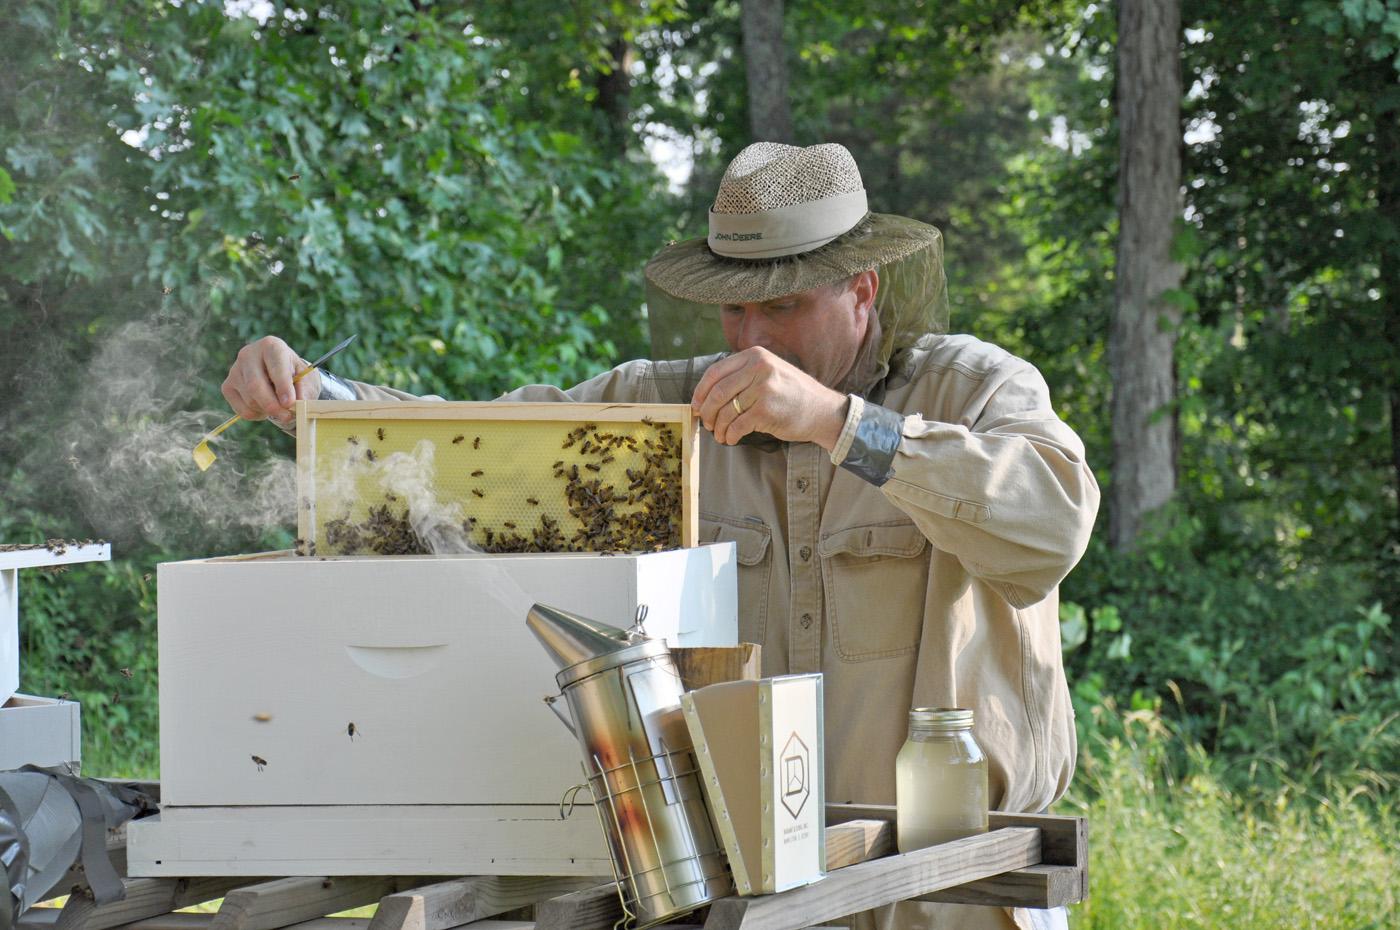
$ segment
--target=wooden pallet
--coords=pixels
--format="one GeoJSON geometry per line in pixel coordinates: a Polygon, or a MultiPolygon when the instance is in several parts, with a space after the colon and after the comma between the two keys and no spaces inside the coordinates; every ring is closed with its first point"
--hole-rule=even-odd
{"type": "MultiPolygon", "coordinates": [[[[610,930],[622,915],[615,885],[601,880],[560,877],[472,876],[449,879],[382,876],[267,878],[228,877],[125,879],[126,900],[97,906],[76,871],[54,888],[53,896],[70,895],[62,907],[34,907],[20,918],[18,930],[277,930],[295,925],[300,930],[448,930],[469,926],[474,930],[610,930]],[[380,906],[372,918],[326,916],[376,903],[380,906]],[[217,913],[180,913],[180,909],[221,898],[217,913]]],[[[1087,823],[1082,817],[991,813],[989,833],[902,855],[893,854],[893,807],[828,804],[828,875],[821,882],[775,895],[724,898],[664,930],[800,930],[817,926],[855,912],[904,900],[1042,908],[1077,902],[1087,896],[1087,823]]],[[[124,832],[109,836],[109,850],[118,869],[124,871],[124,832]]]]}

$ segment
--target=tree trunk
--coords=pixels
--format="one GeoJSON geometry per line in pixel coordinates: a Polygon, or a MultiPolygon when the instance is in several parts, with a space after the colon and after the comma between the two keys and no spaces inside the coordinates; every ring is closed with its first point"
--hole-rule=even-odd
{"type": "Polygon", "coordinates": [[[1180,0],[1119,0],[1117,98],[1120,131],[1119,184],[1119,222],[1115,303],[1109,341],[1109,355],[1113,384],[1112,407],[1113,463],[1110,503],[1110,543],[1119,551],[1133,546],[1146,514],[1171,500],[1176,484],[1176,417],[1171,405],[1175,395],[1174,349],[1181,310],[1162,296],[1180,285],[1183,268],[1171,259],[1171,245],[1177,221],[1182,217],[1180,96],[1180,0]]]}
{"type": "Polygon", "coordinates": [[[783,37],[783,0],[742,0],[741,17],[743,54],[745,58],[751,140],[792,143],[793,135],[789,103],[785,45],[783,37]]]}
{"type": "MultiPolygon", "coordinates": [[[[1390,462],[1396,494],[1397,510],[1392,514],[1387,543],[1380,562],[1378,592],[1386,608],[1393,616],[1400,612],[1400,256],[1393,249],[1378,253],[1379,278],[1378,287],[1381,294],[1382,337],[1389,363],[1377,373],[1386,380],[1385,388],[1388,398],[1390,438],[1390,462]]],[[[1391,112],[1375,121],[1377,164],[1376,168],[1378,213],[1384,230],[1392,237],[1400,236],[1400,125],[1391,112]]],[[[1376,78],[1371,82],[1378,93],[1393,85],[1396,73],[1389,59],[1383,59],[1370,66],[1376,78]]]]}
{"type": "Polygon", "coordinates": [[[630,103],[630,71],[634,56],[632,46],[625,38],[616,37],[609,44],[608,49],[611,60],[609,72],[598,72],[595,81],[597,95],[595,106],[605,117],[605,144],[618,156],[625,154],[632,134],[630,103]]]}

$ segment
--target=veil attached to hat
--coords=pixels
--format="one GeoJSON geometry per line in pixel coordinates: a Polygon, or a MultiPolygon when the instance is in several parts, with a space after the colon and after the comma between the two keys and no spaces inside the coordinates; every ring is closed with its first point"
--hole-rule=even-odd
{"type": "Polygon", "coordinates": [[[686,403],[707,366],[729,350],[722,333],[720,312],[722,305],[761,301],[838,283],[872,267],[879,273],[876,314],[852,375],[836,389],[865,396],[886,377],[892,357],[927,334],[947,332],[949,313],[941,234],[936,228],[905,217],[871,213],[843,235],[812,251],[771,259],[737,259],[716,255],[703,237],[667,246],[647,264],[647,310],[653,359],[667,376],[660,381],[666,402],[686,403]]]}

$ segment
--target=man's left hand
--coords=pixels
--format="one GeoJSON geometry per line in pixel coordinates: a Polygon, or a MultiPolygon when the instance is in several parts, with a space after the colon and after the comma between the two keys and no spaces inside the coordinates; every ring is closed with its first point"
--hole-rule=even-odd
{"type": "Polygon", "coordinates": [[[750,432],[766,433],[784,441],[816,443],[829,451],[835,447],[846,417],[849,398],[825,386],[795,366],[762,347],[751,347],[718,361],[707,370],[697,386],[691,405],[719,443],[733,445],[750,432]]]}

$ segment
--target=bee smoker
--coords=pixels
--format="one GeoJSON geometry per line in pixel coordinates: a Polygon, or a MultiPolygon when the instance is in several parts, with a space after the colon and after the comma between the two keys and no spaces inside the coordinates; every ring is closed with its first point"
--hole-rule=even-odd
{"type": "Polygon", "coordinates": [[[627,924],[635,929],[656,924],[733,893],[733,881],[712,824],[701,786],[699,769],[680,705],[683,687],[665,641],[646,637],[641,628],[646,607],[639,608],[635,625],[626,631],[536,603],[528,613],[527,624],[560,668],[556,681],[570,709],[567,717],[558,709],[555,695],[544,699],[580,742],[585,777],[607,840],[627,924]]]}

